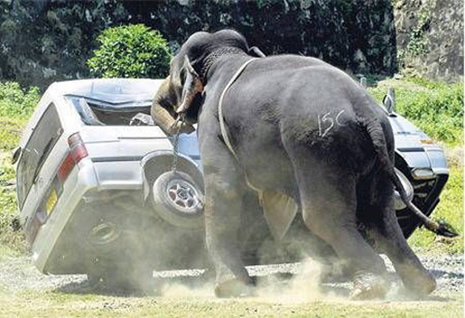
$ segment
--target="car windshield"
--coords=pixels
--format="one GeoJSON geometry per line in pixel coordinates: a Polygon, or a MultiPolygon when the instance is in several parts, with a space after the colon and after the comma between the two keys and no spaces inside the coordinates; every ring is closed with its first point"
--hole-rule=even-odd
{"type": "Polygon", "coordinates": [[[61,135],[63,131],[59,117],[56,108],[54,104],[50,104],[39,121],[36,127],[33,128],[33,132],[25,147],[22,151],[21,158],[18,165],[17,175],[18,183],[17,190],[19,207],[22,207],[23,203],[35,181],[35,179],[48,156],[61,135]]]}
{"type": "Polygon", "coordinates": [[[120,125],[125,126],[130,125],[134,125],[134,120],[138,121],[135,125],[153,125],[150,114],[151,101],[142,101],[126,102],[123,104],[118,104],[116,105],[77,96],[68,96],[68,99],[74,107],[80,116],[82,121],[86,125],[120,125]]]}

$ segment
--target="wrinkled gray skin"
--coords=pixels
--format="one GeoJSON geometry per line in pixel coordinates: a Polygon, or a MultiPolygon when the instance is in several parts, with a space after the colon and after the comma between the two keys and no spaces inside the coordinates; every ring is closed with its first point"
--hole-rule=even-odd
{"type": "Polygon", "coordinates": [[[385,280],[386,268],[384,262],[357,230],[356,223],[361,222],[377,246],[389,256],[407,288],[420,295],[427,295],[436,288],[435,279],[422,265],[407,243],[396,220],[393,198],[394,187],[391,178],[394,156],[393,134],[388,119],[363,88],[341,71],[317,59],[293,55],[274,56],[257,59],[249,65],[227,92],[224,99],[223,114],[232,145],[238,156],[238,161],[226,146],[220,131],[218,116],[218,100],[227,83],[242,64],[251,58],[246,40],[236,31],[224,30],[212,34],[204,32],[195,33],[186,41],[172,61],[170,76],[166,81],[166,89],[160,93],[154,107],[162,109],[172,117],[167,122],[173,122],[176,111],[186,113],[190,122],[198,121],[198,134],[205,179],[205,205],[206,243],[217,273],[215,291],[218,296],[236,296],[245,291],[252,282],[240,258],[237,239],[243,205],[243,195],[248,189],[245,180],[245,174],[254,187],[286,193],[297,201],[307,228],[330,245],[352,273],[354,282],[353,299],[381,297],[388,291],[388,285],[385,280]]]}

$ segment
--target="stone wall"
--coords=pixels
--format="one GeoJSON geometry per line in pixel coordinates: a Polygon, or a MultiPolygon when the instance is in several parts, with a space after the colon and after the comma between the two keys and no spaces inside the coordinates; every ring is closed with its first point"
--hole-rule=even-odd
{"type": "Polygon", "coordinates": [[[234,28],[243,33],[251,44],[260,47],[266,54],[293,53],[319,57],[343,69],[358,73],[394,74],[397,67],[393,8],[390,0],[223,0],[185,0],[139,1],[103,0],[98,1],[40,0],[0,0],[0,78],[18,81],[24,85],[37,85],[43,88],[53,81],[90,76],[85,63],[96,46],[95,37],[106,27],[130,23],[142,23],[159,30],[169,41],[174,52],[189,35],[200,30],[213,31],[223,28],[234,28]]]}
{"type": "Polygon", "coordinates": [[[463,39],[464,35],[463,14],[463,0],[396,0],[394,4],[395,8],[395,21],[397,32],[397,42],[400,66],[408,73],[419,74],[435,80],[454,81],[463,80],[464,64],[463,66],[464,56],[463,39]]]}

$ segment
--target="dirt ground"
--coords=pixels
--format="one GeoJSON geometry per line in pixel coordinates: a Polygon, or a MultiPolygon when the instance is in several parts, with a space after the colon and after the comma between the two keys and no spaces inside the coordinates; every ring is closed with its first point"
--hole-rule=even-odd
{"type": "Polygon", "coordinates": [[[392,289],[385,300],[357,302],[348,300],[350,283],[333,282],[318,284],[315,279],[318,275],[318,265],[311,262],[293,264],[249,267],[251,274],[258,277],[258,287],[254,297],[224,300],[215,298],[212,289],[212,283],[201,270],[155,273],[159,289],[152,295],[124,295],[102,290],[91,284],[84,275],[48,276],[39,273],[33,266],[29,257],[10,257],[0,259],[0,317],[248,317],[436,317],[463,317],[463,257],[422,256],[422,261],[437,279],[439,289],[425,299],[414,299],[406,293],[396,275],[392,273],[392,289]]]}

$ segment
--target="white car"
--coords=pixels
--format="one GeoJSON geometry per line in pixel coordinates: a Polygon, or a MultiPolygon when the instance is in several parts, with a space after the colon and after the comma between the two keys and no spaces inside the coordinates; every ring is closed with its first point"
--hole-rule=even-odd
{"type": "Polygon", "coordinates": [[[179,141],[178,170],[189,174],[178,173],[179,178],[158,178],[162,174],[170,170],[173,159],[172,141],[153,122],[149,114],[153,97],[162,81],[145,79],[98,79],[54,83],[47,89],[25,131],[14,157],[18,160],[17,169],[17,197],[23,225],[35,265],[42,273],[86,273],[99,279],[109,276],[118,276],[122,272],[130,276],[130,272],[151,272],[150,268],[185,266],[196,266],[195,262],[190,265],[190,256],[205,253],[203,246],[201,189],[202,180],[196,134],[181,134],[179,141]],[[157,178],[159,187],[166,186],[166,194],[152,190],[157,178]],[[179,253],[165,252],[174,243],[179,253]],[[153,251],[153,257],[147,257],[147,250],[153,251]],[[180,239],[191,244],[178,243],[180,239]]]}

